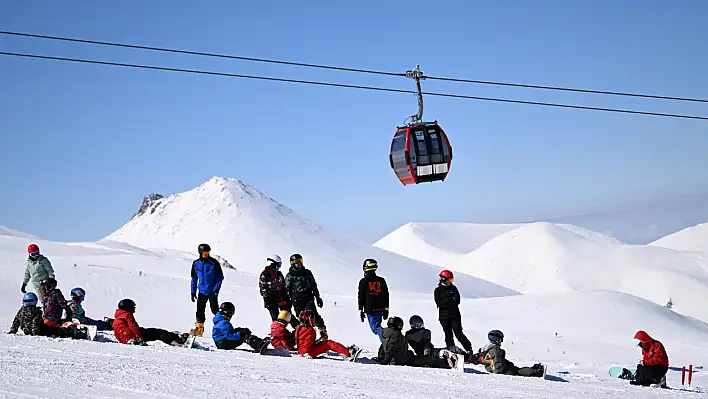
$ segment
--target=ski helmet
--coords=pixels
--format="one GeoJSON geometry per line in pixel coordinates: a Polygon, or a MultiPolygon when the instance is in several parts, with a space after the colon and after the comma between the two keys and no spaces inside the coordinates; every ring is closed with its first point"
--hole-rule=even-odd
{"type": "Polygon", "coordinates": [[[451,282],[455,281],[454,280],[454,274],[449,270],[443,270],[439,275],[440,279],[443,280],[447,280],[451,282]]]}
{"type": "Polygon", "coordinates": [[[374,259],[369,258],[364,261],[363,266],[363,271],[365,272],[372,271],[376,271],[378,267],[377,261],[374,259]]]}
{"type": "Polygon", "coordinates": [[[81,300],[83,300],[86,294],[84,289],[80,288],[81,287],[76,287],[71,290],[71,296],[74,298],[78,298],[81,300]]]}
{"type": "Polygon", "coordinates": [[[230,302],[223,302],[219,308],[219,312],[226,317],[230,319],[234,315],[236,310],[234,304],[230,302]]]}
{"type": "Polygon", "coordinates": [[[40,251],[38,245],[33,243],[28,246],[28,254],[30,254],[30,256],[35,257],[39,255],[40,251]]]}
{"type": "Polygon", "coordinates": [[[504,338],[504,334],[499,330],[491,330],[488,334],[488,338],[490,342],[498,344],[502,343],[504,338]]]}
{"type": "Polygon", "coordinates": [[[36,306],[38,302],[38,298],[36,294],[32,292],[28,292],[24,294],[23,299],[23,306],[26,307],[32,307],[36,306]]]}
{"type": "Polygon", "coordinates": [[[46,279],[45,279],[40,282],[40,286],[44,287],[45,289],[49,291],[55,289],[57,285],[57,281],[53,278],[48,278],[46,279]]]}
{"type": "Polygon", "coordinates": [[[421,316],[417,315],[413,315],[409,320],[409,325],[410,323],[411,328],[416,330],[421,329],[424,327],[424,322],[421,316]]]}
{"type": "Polygon", "coordinates": [[[204,252],[210,252],[211,250],[209,244],[207,244],[203,243],[198,246],[198,253],[200,257],[201,257],[204,252]]]}
{"type": "Polygon", "coordinates": [[[303,260],[302,255],[301,255],[297,253],[290,256],[290,264],[293,265],[298,264],[296,263],[302,264],[303,262],[303,260]]]}
{"type": "Polygon", "coordinates": [[[118,308],[125,311],[132,313],[134,313],[136,309],[136,305],[134,301],[130,299],[122,299],[118,304],[118,308]]]}
{"type": "Polygon", "coordinates": [[[286,321],[288,324],[291,320],[291,313],[287,310],[281,310],[278,315],[278,319],[286,321]]]}
{"type": "Polygon", "coordinates": [[[275,254],[273,254],[267,258],[267,262],[269,262],[269,266],[273,266],[274,265],[278,270],[282,265],[282,261],[279,255],[275,254]]]}
{"type": "Polygon", "coordinates": [[[403,321],[399,316],[389,317],[387,324],[388,327],[396,330],[400,331],[403,329],[404,323],[403,321]]]}

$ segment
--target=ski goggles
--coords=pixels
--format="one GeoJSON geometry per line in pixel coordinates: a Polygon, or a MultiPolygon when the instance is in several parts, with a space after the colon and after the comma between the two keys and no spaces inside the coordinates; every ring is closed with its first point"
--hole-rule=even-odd
{"type": "Polygon", "coordinates": [[[440,277],[440,281],[444,282],[449,281],[450,283],[454,282],[454,277],[450,278],[442,277],[440,277]]]}
{"type": "Polygon", "coordinates": [[[202,254],[202,256],[208,256],[210,255],[210,251],[203,251],[202,254]]]}
{"type": "Polygon", "coordinates": [[[38,251],[34,252],[29,253],[29,256],[35,258],[39,256],[40,254],[40,252],[38,251]]]}

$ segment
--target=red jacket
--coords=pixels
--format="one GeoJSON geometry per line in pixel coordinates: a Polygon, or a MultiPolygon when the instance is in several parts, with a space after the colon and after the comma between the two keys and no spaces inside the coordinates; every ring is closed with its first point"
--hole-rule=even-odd
{"type": "Polygon", "coordinates": [[[288,350],[295,350],[295,339],[293,333],[287,330],[287,325],[280,322],[276,320],[271,325],[271,345],[275,348],[284,348],[288,350]]]}
{"type": "Polygon", "coordinates": [[[642,344],[643,365],[648,366],[655,366],[659,365],[669,367],[669,360],[665,349],[662,343],[653,339],[644,331],[638,331],[633,338],[640,340],[642,344]]]}
{"type": "Polygon", "coordinates": [[[309,353],[313,346],[316,338],[316,333],[314,327],[306,327],[301,324],[296,329],[295,334],[295,338],[298,352],[302,355],[309,353]]]}
{"type": "Polygon", "coordinates": [[[141,330],[132,313],[119,309],[117,309],[115,313],[113,324],[112,324],[115,336],[120,343],[126,344],[131,339],[141,339],[143,338],[141,330]]]}

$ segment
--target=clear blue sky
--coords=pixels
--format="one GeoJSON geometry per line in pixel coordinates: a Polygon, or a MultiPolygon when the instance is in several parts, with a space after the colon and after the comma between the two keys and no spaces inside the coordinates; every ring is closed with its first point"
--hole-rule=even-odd
{"type": "MultiPolygon", "coordinates": [[[[149,192],[171,193],[191,189],[214,175],[239,178],[324,226],[368,240],[411,220],[504,221],[561,215],[612,203],[629,203],[645,198],[701,190],[708,186],[708,122],[427,97],[425,119],[437,119],[450,136],[456,156],[447,182],[402,187],[388,165],[388,150],[395,126],[417,110],[416,98],[406,95],[24,59],[0,56],[0,131],[3,153],[0,159],[0,224],[49,238],[61,240],[95,240],[126,223],[149,192]]],[[[419,65],[426,74],[433,75],[708,98],[707,1],[670,2],[653,0],[595,1],[424,1],[182,2],[152,0],[111,2],[0,2],[0,29],[401,72],[419,65]]],[[[411,89],[414,82],[401,78],[381,77],[0,36],[0,50],[151,64],[411,89]]],[[[708,115],[707,105],[546,92],[426,81],[423,90],[708,115]]]]}

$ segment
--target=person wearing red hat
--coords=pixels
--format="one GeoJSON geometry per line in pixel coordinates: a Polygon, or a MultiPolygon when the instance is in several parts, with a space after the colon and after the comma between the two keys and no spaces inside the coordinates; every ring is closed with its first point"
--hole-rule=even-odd
{"type": "Polygon", "coordinates": [[[662,343],[654,339],[645,332],[640,330],[635,334],[634,339],[639,341],[638,345],[642,350],[642,359],[637,368],[636,372],[630,384],[635,385],[648,386],[654,384],[666,385],[666,375],[669,365],[669,361],[667,353],[662,343]]]}
{"type": "Polygon", "coordinates": [[[26,262],[23,281],[21,289],[22,293],[26,293],[26,287],[30,280],[33,284],[36,293],[44,305],[45,290],[43,286],[39,283],[48,279],[55,279],[55,274],[50,260],[41,254],[38,245],[33,243],[28,246],[28,258],[26,262]]]}
{"type": "Polygon", "coordinates": [[[443,270],[439,275],[440,280],[438,286],[434,291],[434,297],[436,304],[439,309],[439,320],[444,331],[447,349],[456,353],[460,353],[454,342],[455,336],[468,353],[472,353],[472,346],[469,340],[463,332],[459,306],[461,299],[459,291],[453,283],[454,279],[453,273],[448,270],[443,270]]]}

